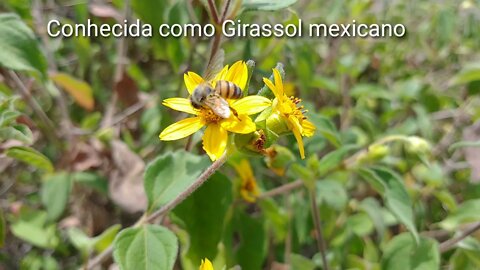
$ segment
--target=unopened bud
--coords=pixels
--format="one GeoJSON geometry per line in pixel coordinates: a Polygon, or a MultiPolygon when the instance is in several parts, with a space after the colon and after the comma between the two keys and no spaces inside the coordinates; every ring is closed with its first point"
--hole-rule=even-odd
{"type": "Polygon", "coordinates": [[[431,146],[429,142],[422,138],[417,136],[411,136],[407,138],[406,150],[411,153],[420,154],[425,154],[430,152],[431,150],[431,146]]]}
{"type": "Polygon", "coordinates": [[[277,145],[273,145],[265,150],[266,155],[265,160],[268,167],[276,174],[280,176],[284,176],[287,167],[295,160],[295,156],[288,148],[277,145]]]}

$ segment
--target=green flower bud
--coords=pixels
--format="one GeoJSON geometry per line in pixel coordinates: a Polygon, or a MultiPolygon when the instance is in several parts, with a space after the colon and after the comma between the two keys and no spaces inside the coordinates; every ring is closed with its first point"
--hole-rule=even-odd
{"type": "Polygon", "coordinates": [[[360,164],[371,163],[380,160],[386,156],[390,153],[390,148],[388,145],[380,144],[374,144],[370,146],[369,146],[367,152],[363,153],[358,157],[357,162],[360,164]]]}
{"type": "Polygon", "coordinates": [[[95,137],[101,141],[104,142],[109,142],[113,139],[114,133],[113,129],[111,128],[104,128],[99,130],[95,133],[95,137]]]}
{"type": "Polygon", "coordinates": [[[279,135],[281,135],[286,134],[291,132],[284,117],[282,116],[278,113],[272,113],[266,120],[266,125],[268,129],[279,135]]]}
{"type": "Polygon", "coordinates": [[[284,176],[287,167],[295,160],[295,156],[288,148],[277,145],[274,145],[265,150],[266,155],[265,160],[268,167],[276,174],[280,176],[284,176]]]}
{"type": "Polygon", "coordinates": [[[426,154],[430,152],[431,150],[431,146],[429,142],[422,138],[417,136],[409,136],[407,139],[406,150],[411,153],[416,154],[426,154]]]}
{"type": "Polygon", "coordinates": [[[241,152],[245,154],[252,155],[256,155],[256,156],[265,154],[265,145],[266,137],[262,129],[249,134],[235,134],[234,138],[234,142],[237,149],[241,152]]]}

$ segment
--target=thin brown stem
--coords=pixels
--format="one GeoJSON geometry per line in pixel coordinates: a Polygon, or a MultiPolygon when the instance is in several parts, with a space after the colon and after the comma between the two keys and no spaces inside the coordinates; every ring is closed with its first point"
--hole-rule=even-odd
{"type": "Polygon", "coordinates": [[[310,189],[309,194],[310,192],[311,209],[315,227],[316,233],[317,247],[321,255],[323,264],[323,269],[325,270],[329,270],[328,263],[326,256],[326,245],[322,230],[320,214],[317,208],[317,204],[316,195],[315,189],[310,189]]]}
{"type": "Polygon", "coordinates": [[[213,0],[208,0],[208,5],[212,18],[213,21],[217,24],[219,24],[220,23],[218,15],[218,12],[215,4],[213,0]]]}
{"type": "Polygon", "coordinates": [[[477,231],[478,230],[480,230],[480,222],[477,222],[464,231],[458,236],[445,241],[440,244],[439,248],[441,253],[444,253],[454,248],[456,244],[477,231]]]}
{"type": "Polygon", "coordinates": [[[286,184],[270,190],[259,195],[258,199],[264,199],[270,197],[279,196],[277,195],[285,194],[291,191],[292,190],[299,188],[303,186],[303,181],[301,180],[297,180],[293,182],[291,182],[286,184]]]}
{"type": "MultiPolygon", "coordinates": [[[[225,153],[224,155],[210,165],[189,187],[181,193],[174,199],[167,204],[163,206],[159,209],[148,215],[144,215],[137,221],[133,227],[138,227],[144,224],[152,223],[156,223],[157,219],[162,217],[179,204],[183,201],[195,191],[213,175],[227,160],[227,154],[225,153]]],[[[113,252],[113,247],[111,244],[109,247],[95,257],[89,261],[87,269],[92,269],[100,264],[110,258],[113,252]]]]}
{"type": "Polygon", "coordinates": [[[48,138],[56,143],[58,142],[57,134],[55,133],[56,127],[46,114],[41,107],[33,97],[28,89],[17,74],[13,70],[8,70],[7,73],[12,81],[16,85],[15,89],[17,89],[26,102],[29,104],[32,109],[42,122],[44,126],[43,131],[48,138]]]}
{"type": "MultiPolygon", "coordinates": [[[[33,2],[33,8],[32,13],[36,26],[37,31],[40,36],[48,62],[49,69],[54,72],[58,72],[58,67],[55,61],[54,55],[50,49],[51,48],[50,41],[51,40],[48,36],[44,26],[45,26],[44,14],[43,13],[42,1],[37,0],[33,2]]],[[[62,131],[68,141],[72,141],[73,136],[72,132],[73,124],[71,120],[69,115],[67,103],[65,95],[62,91],[59,91],[55,98],[57,104],[60,112],[62,124],[62,131]]]]}
{"type": "MultiPolygon", "coordinates": [[[[117,56],[117,62],[115,68],[113,81],[113,85],[112,89],[116,89],[115,88],[118,82],[120,82],[123,76],[127,62],[127,57],[128,45],[126,37],[120,37],[117,44],[116,48],[117,56]]],[[[112,126],[113,118],[115,113],[115,109],[118,101],[118,96],[117,91],[114,90],[111,97],[104,114],[101,124],[101,128],[112,126]]],[[[130,4],[130,0],[125,0],[124,6],[123,19],[127,20],[130,16],[131,11],[130,4]]]]}
{"type": "Polygon", "coordinates": [[[229,7],[230,9],[231,0],[226,0],[226,1],[222,14],[221,21],[219,22],[224,23],[225,21],[228,13],[229,7]]]}
{"type": "Polygon", "coordinates": [[[227,160],[227,156],[228,155],[224,154],[202,173],[189,187],[180,194],[173,200],[156,211],[146,217],[145,222],[150,223],[162,216],[169,211],[179,204],[184,200],[196,190],[204,183],[208,180],[210,176],[218,170],[227,160]]]}

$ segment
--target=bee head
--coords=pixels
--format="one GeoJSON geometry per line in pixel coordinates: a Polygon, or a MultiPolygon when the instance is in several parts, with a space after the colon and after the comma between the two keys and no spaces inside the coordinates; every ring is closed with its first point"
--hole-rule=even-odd
{"type": "Polygon", "coordinates": [[[206,99],[213,91],[212,87],[206,84],[200,84],[195,88],[190,97],[190,100],[193,107],[199,109],[197,108],[203,107],[204,102],[206,99]]]}

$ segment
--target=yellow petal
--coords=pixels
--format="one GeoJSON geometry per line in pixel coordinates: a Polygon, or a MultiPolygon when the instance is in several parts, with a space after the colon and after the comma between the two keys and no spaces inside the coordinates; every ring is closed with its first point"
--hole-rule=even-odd
{"type": "Polygon", "coordinates": [[[297,142],[301,158],[304,159],[305,159],[304,147],[303,140],[301,135],[298,131],[298,130],[293,129],[295,130],[292,130],[293,133],[297,142]]]}
{"type": "Polygon", "coordinates": [[[200,264],[199,270],[214,270],[213,267],[212,263],[206,258],[204,258],[206,259],[201,261],[201,266],[200,264]]]}
{"type": "Polygon", "coordinates": [[[245,89],[248,78],[248,69],[246,64],[242,61],[238,61],[235,63],[229,68],[227,73],[225,77],[225,80],[232,82],[241,88],[242,90],[245,89]]]}
{"type": "Polygon", "coordinates": [[[265,97],[257,96],[253,95],[255,96],[248,96],[235,101],[231,104],[231,107],[237,111],[238,113],[243,114],[249,115],[258,113],[264,110],[270,106],[271,105],[271,101],[265,97]]]}
{"type": "Polygon", "coordinates": [[[292,130],[298,144],[300,154],[302,159],[306,158],[305,157],[303,140],[302,135],[302,128],[297,118],[293,116],[289,116],[288,121],[291,126],[292,130]]]}
{"type": "Polygon", "coordinates": [[[240,194],[246,202],[253,203],[256,201],[256,197],[259,195],[255,196],[257,194],[253,194],[247,190],[242,188],[240,191],[240,194]]]}
{"type": "Polygon", "coordinates": [[[163,130],[159,136],[160,139],[165,141],[176,140],[186,137],[192,134],[200,129],[204,124],[203,120],[198,117],[190,117],[192,118],[187,118],[179,121],[169,126],[163,130]]]}
{"type": "Polygon", "coordinates": [[[273,72],[275,84],[276,87],[279,92],[279,94],[283,96],[284,94],[284,88],[282,78],[280,73],[277,69],[273,69],[273,72]]]}
{"type": "Polygon", "coordinates": [[[289,116],[288,117],[288,121],[289,127],[292,131],[296,130],[299,134],[302,134],[303,130],[302,126],[300,125],[299,121],[295,116],[291,115],[289,116]]]}
{"type": "Polygon", "coordinates": [[[235,164],[234,166],[237,172],[241,179],[245,181],[248,179],[254,179],[253,171],[252,170],[249,162],[247,159],[243,159],[238,163],[240,164],[235,164]]]}
{"type": "Polygon", "coordinates": [[[303,120],[301,126],[302,124],[303,130],[303,135],[307,137],[309,137],[313,136],[314,132],[315,132],[316,128],[314,124],[307,120],[303,120]]]}
{"type": "Polygon", "coordinates": [[[270,89],[272,91],[279,102],[282,102],[284,97],[283,98],[283,93],[279,91],[275,85],[269,79],[265,78],[263,78],[263,81],[270,89]]]}
{"type": "Polygon", "coordinates": [[[204,79],[200,76],[194,72],[189,72],[184,74],[184,81],[189,94],[191,94],[196,87],[201,83],[204,82],[204,79]]]}
{"type": "Polygon", "coordinates": [[[164,100],[163,99],[162,105],[166,106],[175,110],[188,113],[197,115],[198,114],[198,110],[191,106],[191,103],[189,99],[183,98],[169,98],[164,100]]]}
{"type": "Polygon", "coordinates": [[[234,133],[247,134],[255,131],[256,130],[256,126],[249,116],[243,114],[241,115],[236,116],[232,114],[230,118],[222,120],[221,122],[221,126],[226,130],[234,133]]]}
{"type": "Polygon", "coordinates": [[[209,156],[212,161],[216,160],[222,156],[225,151],[228,139],[228,135],[227,131],[218,124],[209,124],[206,129],[203,138],[203,148],[209,156]]]}
{"type": "Polygon", "coordinates": [[[230,67],[227,65],[217,74],[216,75],[213,79],[212,81],[213,87],[215,87],[216,81],[221,80],[226,80],[226,75],[228,71],[228,67],[230,67]]]}

